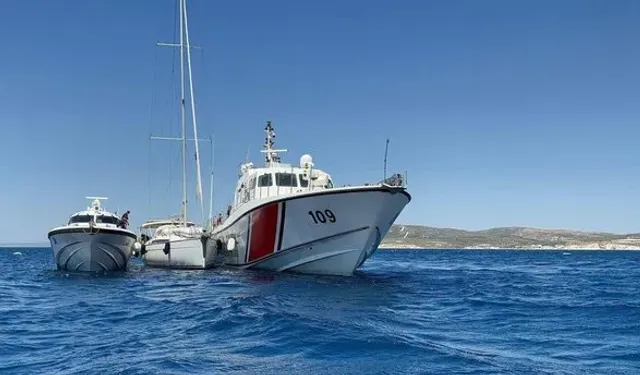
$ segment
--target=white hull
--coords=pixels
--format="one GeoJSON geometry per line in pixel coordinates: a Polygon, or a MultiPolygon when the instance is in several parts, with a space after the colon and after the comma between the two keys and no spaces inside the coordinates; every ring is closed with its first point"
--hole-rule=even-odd
{"type": "Polygon", "coordinates": [[[182,269],[203,269],[212,268],[215,263],[215,252],[204,251],[203,239],[199,238],[188,238],[173,240],[145,245],[143,253],[141,257],[145,265],[152,267],[182,269]],[[166,243],[170,244],[166,249],[166,243]]]}
{"type": "Polygon", "coordinates": [[[301,193],[290,196],[256,200],[246,204],[245,208],[234,213],[225,224],[212,232],[208,247],[212,251],[218,250],[226,265],[267,270],[336,275],[350,275],[374,254],[383,238],[399,214],[410,201],[410,196],[404,189],[385,186],[341,188],[309,193],[301,193]],[[235,249],[228,251],[226,247],[230,237],[236,240],[235,249]]]}
{"type": "Polygon", "coordinates": [[[49,238],[58,270],[95,272],[100,271],[124,271],[131,256],[133,246],[136,240],[135,235],[127,231],[108,230],[102,229],[93,234],[89,234],[91,229],[87,228],[59,229],[50,232],[49,238]]]}

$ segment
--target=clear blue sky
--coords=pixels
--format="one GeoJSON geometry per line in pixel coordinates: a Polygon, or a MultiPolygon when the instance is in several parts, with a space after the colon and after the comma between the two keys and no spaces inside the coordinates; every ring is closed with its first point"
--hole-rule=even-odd
{"type": "MultiPolygon", "coordinates": [[[[391,138],[389,170],[408,171],[412,200],[398,222],[473,229],[517,225],[640,233],[640,1],[506,1],[336,0],[314,1],[230,1],[192,0],[189,4],[191,42],[205,48],[192,54],[200,136],[216,135],[216,208],[224,208],[231,198],[238,167],[250,147],[250,159],[261,164],[264,121],[273,120],[277,134],[277,146],[289,148],[284,160],[296,163],[303,152],[311,153],[317,166],[331,173],[338,184],[378,181],[381,176],[385,137],[391,138]]],[[[85,195],[108,195],[108,209],[130,209],[135,227],[149,217],[179,212],[180,191],[179,144],[147,141],[149,133],[179,135],[175,75],[171,76],[173,49],[154,45],[159,41],[174,41],[176,0],[11,0],[0,3],[0,33],[4,35],[0,62],[1,192],[0,241],[45,241],[47,230],[65,222],[71,213],[86,206],[85,195]]],[[[202,144],[203,178],[208,197],[209,145],[202,144]]],[[[188,191],[194,192],[192,173],[188,191]]],[[[199,220],[199,209],[189,207],[199,220]]]]}

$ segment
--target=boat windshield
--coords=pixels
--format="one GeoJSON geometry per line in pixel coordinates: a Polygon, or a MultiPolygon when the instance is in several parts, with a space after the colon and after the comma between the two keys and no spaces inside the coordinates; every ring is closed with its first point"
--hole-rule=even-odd
{"type": "Polygon", "coordinates": [[[67,224],[80,223],[88,223],[92,221],[92,215],[74,215],[69,219],[69,223],[67,224]]]}
{"type": "Polygon", "coordinates": [[[297,187],[297,180],[295,174],[289,173],[276,173],[276,185],[282,187],[297,187]]]}
{"type": "Polygon", "coordinates": [[[101,216],[97,216],[97,223],[101,223],[117,225],[119,223],[120,219],[114,216],[104,215],[99,215],[101,216]]]}
{"type": "Polygon", "coordinates": [[[270,173],[269,173],[261,175],[258,179],[258,187],[269,187],[273,185],[272,176],[272,174],[270,173]]]}

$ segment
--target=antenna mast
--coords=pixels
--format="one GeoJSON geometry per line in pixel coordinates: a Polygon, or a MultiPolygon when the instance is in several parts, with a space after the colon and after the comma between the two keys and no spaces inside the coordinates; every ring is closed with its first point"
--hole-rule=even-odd
{"type": "Polygon", "coordinates": [[[272,163],[280,163],[281,159],[277,152],[286,152],[286,149],[274,149],[274,143],[275,133],[274,129],[271,124],[271,121],[267,121],[267,124],[265,128],[265,142],[263,148],[264,148],[261,152],[265,153],[265,162],[268,168],[272,163]]]}

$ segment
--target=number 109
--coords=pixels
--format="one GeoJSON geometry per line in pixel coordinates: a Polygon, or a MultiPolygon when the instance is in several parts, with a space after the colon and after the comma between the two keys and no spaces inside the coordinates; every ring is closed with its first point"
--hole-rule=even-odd
{"type": "Polygon", "coordinates": [[[328,222],[332,223],[336,223],[336,218],[333,212],[329,209],[325,209],[324,212],[319,210],[313,211],[309,211],[308,213],[311,217],[313,220],[314,224],[320,224],[318,223],[324,224],[328,222]]]}

